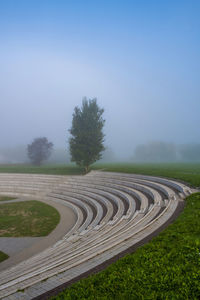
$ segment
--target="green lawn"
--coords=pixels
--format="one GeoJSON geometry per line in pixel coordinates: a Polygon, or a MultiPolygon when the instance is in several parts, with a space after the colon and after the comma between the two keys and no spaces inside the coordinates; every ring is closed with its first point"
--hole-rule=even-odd
{"type": "Polygon", "coordinates": [[[0,262],[4,261],[5,260],[9,257],[8,255],[1,251],[0,252],[0,262]]]}
{"type": "Polygon", "coordinates": [[[17,198],[6,196],[0,196],[0,201],[4,201],[13,200],[17,198]]]}
{"type": "Polygon", "coordinates": [[[23,173],[40,174],[44,174],[63,175],[75,175],[84,174],[84,169],[80,168],[73,164],[65,165],[49,165],[35,166],[27,164],[10,164],[6,165],[0,165],[0,173],[23,173]]]}
{"type": "Polygon", "coordinates": [[[0,204],[0,237],[13,237],[34,236],[32,237],[41,236],[45,236],[49,234],[56,226],[59,222],[60,216],[57,210],[51,206],[41,202],[33,200],[33,201],[20,202],[16,203],[0,204]]]}

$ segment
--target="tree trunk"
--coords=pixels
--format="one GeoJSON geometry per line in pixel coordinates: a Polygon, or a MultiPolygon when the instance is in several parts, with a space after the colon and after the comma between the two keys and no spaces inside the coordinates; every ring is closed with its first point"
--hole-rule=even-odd
{"type": "Polygon", "coordinates": [[[89,170],[89,166],[85,166],[85,173],[87,174],[89,170]]]}

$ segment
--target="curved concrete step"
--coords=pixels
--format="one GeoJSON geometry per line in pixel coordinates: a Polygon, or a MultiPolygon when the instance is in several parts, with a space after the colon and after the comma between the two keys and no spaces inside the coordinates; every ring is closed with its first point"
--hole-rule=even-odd
{"type": "Polygon", "coordinates": [[[179,195],[183,197],[187,193],[191,192],[190,188],[183,184],[174,181],[156,177],[128,174],[97,172],[93,172],[85,176],[66,176],[7,174],[0,174],[0,193],[4,193],[22,195],[31,195],[37,198],[41,197],[70,206],[77,215],[77,221],[73,228],[58,242],[42,252],[15,266],[0,273],[2,280],[0,286],[0,297],[5,297],[16,292],[23,299],[26,294],[26,289],[30,293],[38,283],[49,278],[55,278],[60,272],[64,272],[69,278],[73,278],[73,269],[79,274],[123,251],[154,232],[168,220],[174,213],[182,200],[179,195]],[[18,290],[26,288],[24,294],[20,294],[18,290]]]}

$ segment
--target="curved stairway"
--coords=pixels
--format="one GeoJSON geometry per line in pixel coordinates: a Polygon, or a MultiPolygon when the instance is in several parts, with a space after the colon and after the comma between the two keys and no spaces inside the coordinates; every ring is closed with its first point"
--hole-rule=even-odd
{"type": "Polygon", "coordinates": [[[41,295],[66,283],[100,265],[139,243],[146,238],[151,236],[171,218],[182,203],[184,198],[193,191],[184,184],[172,180],[156,177],[139,175],[96,171],[92,171],[87,176],[63,176],[19,174],[0,174],[0,194],[31,197],[59,202],[72,208],[76,214],[77,218],[75,225],[65,236],[55,244],[38,254],[10,268],[0,272],[0,299],[32,299],[41,295]]]}

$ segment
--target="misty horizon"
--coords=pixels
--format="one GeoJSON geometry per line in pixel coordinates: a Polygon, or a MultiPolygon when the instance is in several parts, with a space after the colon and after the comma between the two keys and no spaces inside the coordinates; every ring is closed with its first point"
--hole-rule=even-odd
{"type": "Polygon", "coordinates": [[[75,106],[80,106],[84,96],[91,99],[96,97],[99,106],[105,109],[105,145],[112,150],[117,159],[130,159],[138,145],[151,143],[153,141],[161,141],[165,143],[179,145],[200,143],[199,119],[200,103],[200,64],[199,55],[200,51],[199,14],[200,5],[198,1],[168,1],[167,3],[154,1],[142,1],[138,3],[127,1],[94,3],[90,1],[83,3],[79,1],[75,4],[59,0],[46,2],[9,1],[0,3],[0,87],[1,115],[0,122],[1,138],[0,149],[23,147],[31,143],[34,138],[45,136],[54,144],[55,149],[67,149],[73,111],[75,106]]]}
{"type": "MultiPolygon", "coordinates": [[[[123,162],[136,163],[145,162],[149,163],[154,162],[154,163],[171,162],[200,162],[200,144],[190,144],[178,145],[171,143],[166,143],[162,141],[152,141],[146,144],[140,144],[135,147],[134,150],[130,156],[121,156],[115,152],[112,148],[108,147],[102,152],[102,158],[96,162],[99,163],[106,163],[123,162]]],[[[29,164],[30,162],[29,157],[28,159],[27,145],[21,145],[14,147],[0,148],[0,164],[13,163],[17,163],[21,164],[25,163],[29,164]]],[[[51,163],[55,164],[69,164],[71,161],[71,157],[69,149],[65,148],[57,148],[53,146],[52,152],[49,158],[42,163],[45,164],[51,163]]]]}

